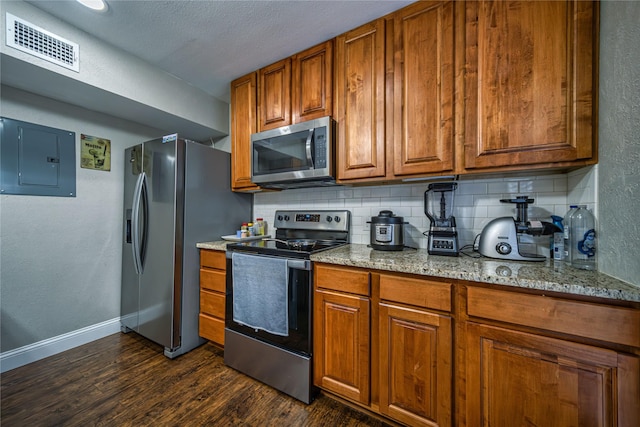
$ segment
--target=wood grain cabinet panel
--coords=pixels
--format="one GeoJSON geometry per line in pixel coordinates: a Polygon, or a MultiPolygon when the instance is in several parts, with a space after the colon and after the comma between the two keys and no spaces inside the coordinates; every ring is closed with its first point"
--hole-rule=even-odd
{"type": "Polygon", "coordinates": [[[452,171],[454,165],[454,3],[450,1],[426,1],[415,3],[393,14],[393,32],[387,36],[393,38],[393,68],[394,72],[393,95],[393,172],[394,176],[419,175],[452,171]]]}
{"type": "Polygon", "coordinates": [[[220,270],[226,270],[226,256],[225,252],[221,251],[205,250],[201,250],[200,255],[201,263],[201,267],[210,268],[220,270]]]}
{"type": "Polygon", "coordinates": [[[367,297],[336,293],[316,289],[314,305],[314,384],[320,387],[361,404],[368,405],[370,397],[370,302],[367,297]]]}
{"type": "Polygon", "coordinates": [[[345,180],[386,177],[385,132],[385,19],[379,19],[336,37],[335,92],[335,116],[337,123],[337,180],[345,180]]]}
{"type": "Polygon", "coordinates": [[[451,426],[452,412],[452,363],[453,359],[452,346],[452,322],[450,317],[386,303],[381,303],[379,309],[380,371],[380,412],[407,425],[416,426],[451,426]]]}
{"type": "Polygon", "coordinates": [[[203,289],[200,293],[200,311],[221,319],[225,319],[225,295],[215,292],[211,292],[203,289]]]}
{"type": "Polygon", "coordinates": [[[220,271],[214,270],[207,268],[200,268],[200,285],[201,289],[205,289],[222,293],[224,294],[226,285],[226,273],[224,270],[220,271]]]}
{"type": "Polygon", "coordinates": [[[366,270],[354,268],[336,266],[322,265],[317,264],[314,271],[315,281],[318,287],[331,290],[335,290],[340,292],[351,293],[366,296],[370,296],[370,273],[366,270]]]}
{"type": "Polygon", "coordinates": [[[259,123],[259,132],[263,131],[289,125],[292,123],[291,118],[291,58],[286,58],[259,70],[259,97],[258,102],[260,122],[259,123]]]}
{"type": "Polygon", "coordinates": [[[313,119],[332,115],[333,101],[333,39],[292,56],[292,86],[291,95],[293,123],[298,123],[313,119]]]}
{"type": "Polygon", "coordinates": [[[640,348],[640,311],[629,308],[592,303],[573,301],[559,298],[477,287],[470,287],[467,292],[467,309],[469,316],[488,319],[550,331],[579,336],[600,341],[640,348]]]}
{"type": "Polygon", "coordinates": [[[596,111],[598,32],[598,2],[567,0],[563,1],[469,1],[458,5],[463,9],[465,26],[459,29],[460,40],[465,40],[465,64],[466,72],[464,94],[465,127],[464,136],[464,167],[468,169],[511,167],[519,165],[537,165],[541,167],[581,161],[583,165],[594,161],[597,154],[595,129],[596,111]]]}
{"type": "Polygon", "coordinates": [[[638,388],[639,357],[610,350],[469,322],[466,329],[467,377],[465,382],[467,402],[466,425],[508,427],[524,424],[549,427],[582,426],[637,426],[640,422],[639,408],[640,394],[638,388]]]}
{"type": "Polygon", "coordinates": [[[200,312],[199,317],[199,335],[204,338],[208,340],[221,346],[224,346],[224,330],[225,324],[224,320],[216,317],[214,317],[200,312]]]}
{"type": "Polygon", "coordinates": [[[199,332],[200,336],[219,345],[224,346],[225,305],[226,297],[226,257],[225,252],[212,250],[200,249],[200,299],[199,332]]]}
{"type": "Polygon", "coordinates": [[[230,92],[231,102],[231,162],[232,190],[237,191],[253,191],[260,190],[258,186],[251,182],[251,135],[257,131],[257,73],[253,72],[231,82],[230,92]]]}
{"type": "Polygon", "coordinates": [[[443,311],[452,311],[452,290],[453,286],[451,283],[438,281],[420,277],[402,275],[380,274],[380,299],[390,301],[443,311]]]}

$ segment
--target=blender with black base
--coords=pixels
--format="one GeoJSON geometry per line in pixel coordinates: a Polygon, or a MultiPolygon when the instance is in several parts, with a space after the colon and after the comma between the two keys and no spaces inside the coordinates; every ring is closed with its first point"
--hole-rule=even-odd
{"type": "Polygon", "coordinates": [[[458,256],[459,252],[458,239],[455,218],[453,215],[454,197],[454,192],[457,187],[457,183],[451,182],[444,183],[433,183],[428,185],[428,189],[424,194],[424,211],[430,222],[430,227],[428,233],[428,253],[436,255],[458,256]]]}

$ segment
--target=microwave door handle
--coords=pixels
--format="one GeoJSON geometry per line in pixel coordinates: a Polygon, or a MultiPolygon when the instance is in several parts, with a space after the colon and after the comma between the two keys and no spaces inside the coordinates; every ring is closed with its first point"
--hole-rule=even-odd
{"type": "Polygon", "coordinates": [[[307,162],[311,170],[312,169],[314,168],[313,158],[312,147],[312,143],[314,131],[313,129],[310,129],[306,141],[306,152],[307,162]]]}

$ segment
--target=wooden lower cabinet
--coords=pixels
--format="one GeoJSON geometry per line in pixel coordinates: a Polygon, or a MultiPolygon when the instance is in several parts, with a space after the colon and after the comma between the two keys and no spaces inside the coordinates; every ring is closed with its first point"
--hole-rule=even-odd
{"type": "Polygon", "coordinates": [[[368,297],[317,290],[315,294],[314,329],[314,383],[318,386],[348,399],[365,405],[369,405],[370,391],[370,347],[369,342],[370,320],[370,303],[368,297]]]}
{"type": "Polygon", "coordinates": [[[324,390],[406,426],[490,426],[494,427],[529,426],[559,427],[574,426],[638,427],[640,422],[640,304],[514,289],[471,282],[316,263],[314,271],[314,383],[324,390]]]}
{"type": "Polygon", "coordinates": [[[226,259],[225,252],[202,249],[200,251],[201,266],[200,271],[200,303],[199,326],[199,335],[204,338],[221,346],[224,346],[225,309],[226,275],[226,259]]]}
{"type": "Polygon", "coordinates": [[[452,380],[452,322],[450,317],[421,310],[382,302],[379,307],[380,371],[380,413],[411,426],[451,426],[452,380]]]}
{"type": "Polygon", "coordinates": [[[459,382],[466,396],[465,409],[466,426],[482,425],[503,426],[526,425],[555,427],[574,426],[640,426],[640,311],[637,306],[612,305],[593,301],[579,301],[566,298],[469,285],[466,289],[466,313],[460,313],[464,321],[464,338],[460,346],[465,351],[464,381],[459,382]]]}
{"type": "Polygon", "coordinates": [[[451,284],[422,279],[418,276],[386,274],[360,269],[315,264],[314,323],[314,383],[322,389],[361,405],[403,424],[413,426],[452,426],[452,391],[453,364],[452,318],[445,313],[451,306],[451,284]],[[445,314],[431,310],[444,310],[445,314]]]}
{"type": "Polygon", "coordinates": [[[467,326],[467,337],[466,341],[467,361],[466,395],[467,399],[467,425],[506,427],[521,425],[553,427],[578,426],[640,426],[638,415],[639,395],[638,390],[639,360],[637,356],[623,354],[612,350],[470,322],[467,326]]]}

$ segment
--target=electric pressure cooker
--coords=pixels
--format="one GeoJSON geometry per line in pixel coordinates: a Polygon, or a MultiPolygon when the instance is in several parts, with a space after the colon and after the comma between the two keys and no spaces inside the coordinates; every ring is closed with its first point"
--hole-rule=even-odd
{"type": "Polygon", "coordinates": [[[378,216],[371,217],[370,225],[370,245],[374,250],[399,251],[404,249],[404,221],[403,217],[394,216],[393,212],[389,210],[381,210],[378,216]]]}

